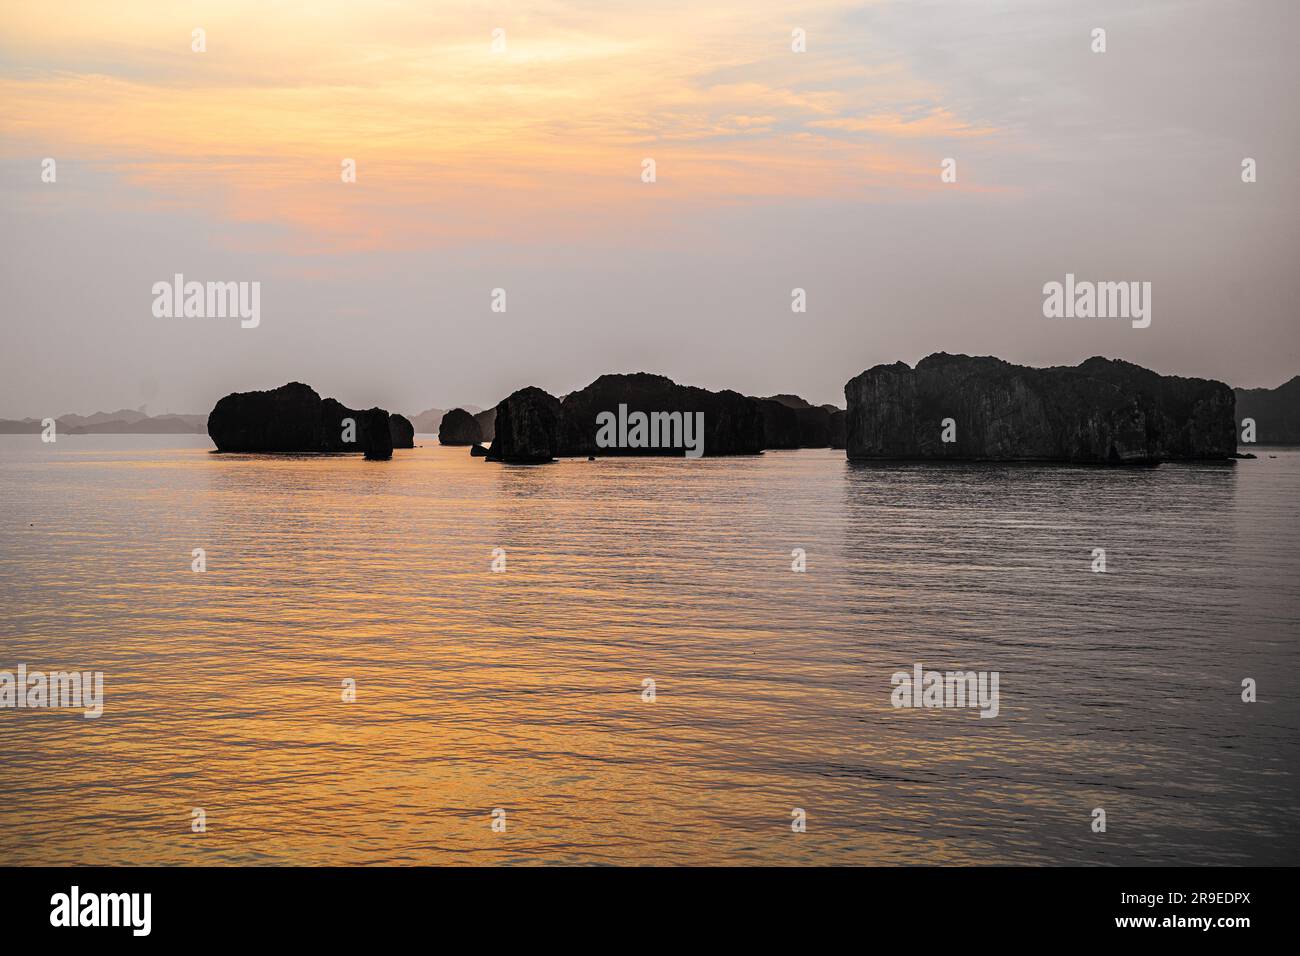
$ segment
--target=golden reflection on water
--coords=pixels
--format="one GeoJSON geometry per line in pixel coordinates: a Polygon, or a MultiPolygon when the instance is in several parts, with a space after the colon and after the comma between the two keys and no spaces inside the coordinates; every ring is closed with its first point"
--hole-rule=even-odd
{"type": "Polygon", "coordinates": [[[351,457],[215,456],[201,437],[70,436],[44,447],[27,435],[0,437],[5,632],[0,667],[104,670],[106,714],[95,721],[70,712],[0,710],[0,845],[7,863],[687,863],[1285,862],[1297,848],[1295,527],[1300,454],[1219,468],[1113,471],[1024,467],[856,467],[828,449],[737,459],[567,461],[544,467],[503,467],[429,444],[378,464],[351,457]],[[892,709],[889,675],[918,661],[935,668],[999,670],[1002,714],[892,709]],[[1269,706],[1241,707],[1234,691],[1244,674],[1269,675],[1269,706]],[[1123,838],[1099,839],[1088,828],[1092,807],[1105,806],[1123,838]],[[1106,546],[1112,574],[1088,574],[1091,548],[1106,546]],[[794,807],[808,811],[808,833],[790,832],[794,807]],[[791,549],[807,549],[808,572],[791,572],[791,549]],[[190,832],[192,808],[206,810],[207,833],[190,832]],[[190,571],[192,548],[206,549],[207,572],[190,571]],[[505,834],[489,827],[496,807],[507,810],[505,834]],[[506,571],[490,570],[496,547],[506,549],[506,571]],[[645,677],[656,681],[657,700],[641,700],[645,677]],[[340,699],[347,678],[356,681],[356,702],[340,699]]]}

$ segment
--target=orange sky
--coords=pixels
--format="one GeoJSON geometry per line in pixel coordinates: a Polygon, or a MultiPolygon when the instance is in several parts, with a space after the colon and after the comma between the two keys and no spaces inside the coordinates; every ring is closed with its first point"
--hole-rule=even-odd
{"type": "Polygon", "coordinates": [[[0,119],[11,151],[92,160],[168,203],[190,204],[234,221],[292,224],[289,240],[301,249],[400,248],[478,237],[526,241],[556,229],[556,209],[589,228],[613,224],[648,196],[640,177],[643,158],[655,159],[660,215],[679,203],[720,203],[806,196],[887,194],[940,188],[934,139],[949,143],[1000,134],[944,104],[941,91],[910,75],[902,61],[830,26],[838,15],[862,4],[730,2],[693,5],[519,3],[498,5],[493,12],[466,3],[104,3],[58,2],[56,17],[42,4],[7,8],[3,14],[3,47],[24,67],[0,73],[0,119]],[[357,183],[344,188],[339,175],[343,158],[357,160],[357,183]],[[794,28],[806,30],[808,53],[791,51],[794,28]],[[195,28],[203,28],[206,52],[191,51],[195,28]],[[505,50],[493,50],[493,30],[504,29],[505,50]]]}
{"type": "Polygon", "coordinates": [[[357,407],[423,408],[492,403],[525,383],[562,394],[610,371],[654,371],[694,385],[841,403],[843,383],[869,366],[945,351],[995,355],[1028,365],[1073,364],[1097,353],[1243,386],[1277,385],[1300,369],[1291,284],[1300,219],[1300,181],[1287,173],[1300,139],[1294,96],[1300,6],[1292,0],[1253,0],[1251,17],[1221,17],[1218,3],[1136,4],[1128,0],[537,0],[509,3],[360,0],[48,0],[0,5],[0,265],[7,347],[21,359],[0,378],[0,416],[25,417],[141,406],[186,413],[207,409],[223,393],[302,380],[357,407]],[[1150,329],[1044,320],[1041,289],[1070,272],[1085,279],[1152,282],[1156,313],[1150,329]],[[261,325],[165,322],[153,317],[151,287],[175,276],[263,282],[261,325]],[[489,310],[494,288],[509,288],[509,315],[489,310]],[[1258,159],[1258,182],[1242,183],[1242,157],[1258,159]],[[1094,54],[1090,33],[1108,28],[1109,52],[1094,54]],[[959,182],[940,181],[945,157],[958,160],[959,182]],[[43,158],[58,160],[58,184],[42,181],[43,158]],[[794,288],[807,290],[808,312],[791,313],[794,288]],[[357,182],[341,182],[342,160],[356,160],[357,182]],[[806,30],[807,52],[791,51],[793,30],[806,30]],[[640,180],[645,158],[657,162],[654,184],[640,180]],[[206,52],[191,51],[194,29],[205,30],[206,52]]]}

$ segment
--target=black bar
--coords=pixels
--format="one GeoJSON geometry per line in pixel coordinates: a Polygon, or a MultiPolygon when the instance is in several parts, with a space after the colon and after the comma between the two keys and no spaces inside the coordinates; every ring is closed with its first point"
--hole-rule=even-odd
{"type": "Polygon", "coordinates": [[[1198,939],[1221,947],[1283,931],[1294,869],[868,868],[779,869],[411,868],[10,868],[1,871],[0,915],[7,942],[35,938],[84,944],[108,941],[129,945],[258,941],[331,945],[352,939],[376,942],[425,939],[436,946],[497,945],[512,938],[524,945],[586,938],[637,949],[710,938],[771,944],[775,938],[829,939],[838,933],[867,944],[881,940],[932,942],[938,950],[975,943],[992,946],[1024,934],[1041,939],[1188,943],[1198,939]],[[149,934],[136,937],[127,910],[118,927],[51,926],[56,894],[68,895],[75,884],[84,906],[87,894],[149,893],[149,934]],[[1120,920],[1149,920],[1152,925],[1119,925],[1120,920]],[[1209,928],[1186,922],[1209,918],[1209,928]]]}

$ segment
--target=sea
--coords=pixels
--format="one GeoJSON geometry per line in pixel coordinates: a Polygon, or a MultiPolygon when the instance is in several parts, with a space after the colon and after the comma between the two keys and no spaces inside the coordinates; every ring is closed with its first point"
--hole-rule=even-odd
{"type": "Polygon", "coordinates": [[[9,864],[1203,865],[1295,864],[1300,858],[1300,449],[1251,446],[1253,461],[1118,469],[1020,464],[858,464],[827,448],[729,458],[604,458],[525,467],[490,463],[425,435],[384,463],[358,457],[216,454],[206,436],[0,435],[0,672],[102,672],[102,715],[71,707],[0,707],[0,859],[9,864]],[[997,714],[971,706],[899,706],[900,674],[996,674],[997,714]]]}

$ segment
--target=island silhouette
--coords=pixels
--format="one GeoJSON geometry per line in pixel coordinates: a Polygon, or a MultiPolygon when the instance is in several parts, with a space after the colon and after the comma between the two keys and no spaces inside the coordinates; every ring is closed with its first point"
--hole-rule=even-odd
{"type": "MultiPolygon", "coordinates": [[[[1149,465],[1167,461],[1229,461],[1237,457],[1238,392],[1215,380],[1164,375],[1126,361],[1093,356],[1076,366],[1028,367],[994,358],[940,353],[923,358],[914,368],[901,362],[869,368],[845,384],[846,408],[812,405],[795,394],[755,397],[679,384],[666,376],[647,373],[607,374],[560,399],[533,385],[518,389],[490,409],[473,414],[461,407],[443,413],[438,424],[440,444],[471,447],[471,454],[499,463],[536,464],[567,457],[684,455],[681,441],[660,441],[656,430],[648,441],[636,432],[640,421],[679,429],[684,416],[702,416],[702,455],[750,455],[781,448],[844,448],[848,460],[1036,461],[1112,465],[1149,465]],[[602,421],[612,424],[616,411],[620,422],[617,442],[600,432],[602,421]]],[[[380,408],[354,410],[295,381],[273,390],[233,393],[221,399],[208,417],[207,432],[220,452],[293,453],[360,453],[371,459],[390,458],[394,448],[413,448],[414,425],[407,418],[380,408]]],[[[1290,435],[1299,377],[1267,395],[1248,395],[1269,425],[1265,435],[1290,435]]]]}

